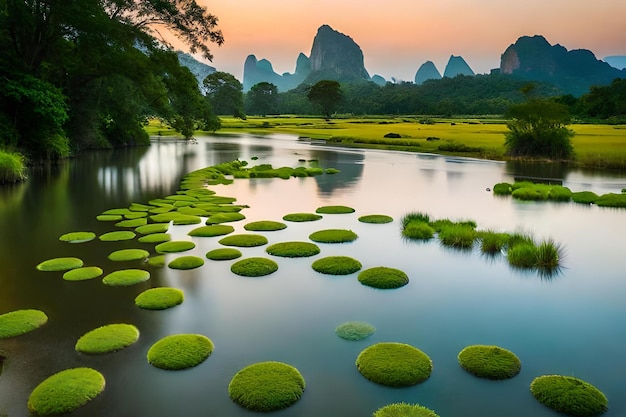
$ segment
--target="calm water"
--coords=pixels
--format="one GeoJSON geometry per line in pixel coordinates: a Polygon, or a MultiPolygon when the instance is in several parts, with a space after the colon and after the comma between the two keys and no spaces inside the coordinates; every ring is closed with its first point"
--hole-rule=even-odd
{"type": "MultiPolygon", "coordinates": [[[[26,402],[31,391],[47,376],[70,367],[88,366],[103,372],[108,385],[103,393],[72,416],[245,416],[254,415],[231,402],[226,389],[235,372],[256,361],[278,360],[298,367],[308,384],[302,399],[290,408],[274,413],[281,416],[369,416],[378,408],[392,402],[420,403],[444,417],[481,416],[496,417],[559,416],[534,400],[527,388],[534,377],[546,374],[573,375],[593,384],[609,397],[608,417],[626,416],[624,345],[626,341],[626,277],[624,270],[625,211],[571,204],[525,203],[494,197],[486,188],[520,175],[558,178],[575,191],[617,192],[626,187],[626,178],[535,166],[513,166],[502,163],[401,153],[334,149],[307,144],[289,136],[200,138],[198,145],[156,144],[149,148],[95,153],[46,172],[35,172],[27,183],[0,189],[0,313],[27,308],[41,309],[50,317],[47,325],[26,335],[0,341],[0,353],[7,358],[0,380],[0,415],[27,416],[26,402]],[[230,273],[231,262],[212,262],[190,272],[152,268],[149,282],[126,288],[106,287],[99,279],[83,282],[64,282],[61,274],[36,271],[37,263],[57,256],[77,256],[108,271],[144,266],[139,262],[115,263],[106,260],[111,251],[127,247],[154,248],[136,242],[68,244],[57,240],[62,233],[87,230],[102,234],[115,228],[94,218],[103,211],[175,193],[180,179],[186,172],[238,158],[277,166],[298,166],[298,159],[318,159],[322,167],[337,167],[342,173],[314,178],[238,180],[232,185],[212,187],[218,194],[237,197],[239,204],[247,204],[246,219],[232,224],[238,233],[249,220],[279,220],[289,212],[312,212],[321,205],[349,205],[357,210],[353,215],[326,215],[319,222],[289,223],[286,230],[265,233],[271,243],[307,239],[310,232],[331,227],[355,230],[360,239],[345,245],[321,245],[321,255],[303,259],[278,259],[279,271],[264,278],[243,278],[230,273]],[[504,259],[487,259],[477,251],[467,253],[442,248],[437,242],[411,243],[400,238],[400,217],[410,211],[428,212],[433,218],[473,219],[481,229],[531,232],[537,239],[552,238],[565,246],[564,272],[550,280],[511,269],[504,259]],[[380,386],[363,379],[353,364],[361,349],[383,340],[409,343],[430,355],[435,368],[429,380],[414,387],[397,389],[380,386]],[[173,333],[203,333],[215,342],[215,352],[200,366],[184,371],[163,371],[150,366],[145,359],[148,348],[160,338],[173,333]],[[402,269],[410,276],[410,284],[398,290],[376,290],[360,285],[355,276],[328,277],[309,268],[315,258],[345,254],[361,260],[363,267],[386,266],[402,269]],[[522,360],[522,372],[511,380],[496,382],[478,379],[461,370],[457,362],[457,353],[469,344],[496,344],[514,351],[522,360]],[[96,357],[74,352],[75,341],[88,330],[110,323],[133,323],[142,331],[138,343],[119,352],[96,357]],[[168,311],[145,311],[134,307],[133,298],[146,288],[172,285],[185,291],[185,303],[168,311]],[[360,342],[347,342],[334,335],[336,325],[353,320],[370,322],[378,329],[372,337],[360,342]],[[376,213],[392,215],[394,223],[374,225],[357,222],[358,216],[376,213]]],[[[171,227],[173,239],[193,239],[197,248],[186,253],[200,256],[217,247],[219,238],[189,238],[186,233],[197,225],[171,227]]],[[[243,249],[244,256],[267,256],[262,247],[243,249]]]]}

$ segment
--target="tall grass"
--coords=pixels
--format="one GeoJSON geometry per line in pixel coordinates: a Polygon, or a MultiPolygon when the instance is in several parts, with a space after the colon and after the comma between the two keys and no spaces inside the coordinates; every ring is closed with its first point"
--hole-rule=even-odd
{"type": "Polygon", "coordinates": [[[0,150],[0,184],[18,182],[26,179],[26,168],[24,156],[18,153],[9,152],[0,150]]]}

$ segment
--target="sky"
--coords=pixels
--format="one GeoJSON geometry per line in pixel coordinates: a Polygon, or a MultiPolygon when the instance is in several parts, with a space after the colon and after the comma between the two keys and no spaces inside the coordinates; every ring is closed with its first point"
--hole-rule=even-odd
{"type": "Polygon", "coordinates": [[[226,39],[222,46],[210,45],[214,57],[212,62],[205,62],[242,80],[244,63],[247,56],[253,54],[259,59],[268,59],[277,73],[294,72],[297,56],[301,52],[308,56],[318,28],[324,24],[352,38],[363,50],[365,67],[371,76],[378,74],[389,80],[412,81],[419,66],[426,61],[432,60],[442,75],[450,55],[461,55],[476,73],[488,73],[491,69],[499,67],[501,53],[521,36],[543,35],[551,44],[559,44],[568,49],[590,49],[599,59],[612,55],[626,55],[626,0],[388,0],[381,2],[362,0],[195,0],[218,18],[218,27],[226,39]]]}

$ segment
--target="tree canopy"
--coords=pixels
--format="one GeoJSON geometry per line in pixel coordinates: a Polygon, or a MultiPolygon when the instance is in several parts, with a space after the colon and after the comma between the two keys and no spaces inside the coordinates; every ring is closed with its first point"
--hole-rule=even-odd
{"type": "Polygon", "coordinates": [[[205,77],[203,84],[206,92],[206,96],[209,100],[214,110],[216,115],[231,115],[235,117],[245,119],[245,114],[243,110],[243,85],[231,74],[221,71],[217,71],[205,77]]]}
{"type": "Polygon", "coordinates": [[[309,90],[308,89],[307,97],[310,102],[320,107],[323,114],[328,120],[332,114],[336,110],[343,99],[343,95],[339,81],[331,80],[322,80],[311,86],[309,90]]]}

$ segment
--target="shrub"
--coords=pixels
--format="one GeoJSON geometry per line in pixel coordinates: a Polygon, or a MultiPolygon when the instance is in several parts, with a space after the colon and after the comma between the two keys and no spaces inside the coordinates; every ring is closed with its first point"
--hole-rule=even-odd
{"type": "Polygon", "coordinates": [[[367,379],[378,384],[395,387],[401,387],[415,385],[424,381],[430,377],[433,368],[431,359],[422,351],[414,347],[407,344],[388,342],[371,345],[362,351],[358,356],[356,360],[356,366],[360,373],[367,379]]]}
{"type": "Polygon", "coordinates": [[[393,222],[393,218],[390,216],[378,214],[375,214],[371,215],[359,216],[358,221],[365,223],[381,224],[393,222]]]}
{"type": "Polygon", "coordinates": [[[375,327],[368,323],[362,322],[356,322],[351,322],[343,323],[335,328],[335,333],[343,339],[348,340],[354,341],[363,340],[371,335],[376,331],[375,327]]]}
{"type": "Polygon", "coordinates": [[[151,288],[139,294],[135,299],[135,305],[141,308],[151,310],[161,310],[170,308],[180,304],[184,301],[184,294],[182,290],[176,288],[164,287],[158,287],[156,288],[151,288]]]}
{"type": "Polygon", "coordinates": [[[542,404],[554,410],[568,414],[577,417],[592,417],[597,416],[608,410],[608,401],[604,394],[592,385],[575,377],[555,375],[545,375],[537,377],[533,380],[530,386],[530,390],[533,396],[542,404]]]}
{"type": "Polygon", "coordinates": [[[365,270],[359,273],[358,278],[359,282],[364,285],[380,289],[392,289],[399,288],[408,284],[409,280],[408,276],[402,271],[394,268],[384,267],[374,267],[365,270]]]}
{"type": "Polygon", "coordinates": [[[393,403],[380,408],[374,412],[373,417],[439,417],[434,411],[418,404],[397,403],[393,403]]]}
{"type": "Polygon", "coordinates": [[[259,257],[251,257],[253,258],[248,258],[235,262],[231,267],[231,271],[237,275],[249,277],[258,277],[268,275],[278,270],[278,264],[274,261],[270,259],[259,257]]]}
{"type": "Polygon", "coordinates": [[[555,201],[560,201],[565,202],[570,201],[572,197],[572,193],[570,189],[566,187],[560,186],[552,186],[549,192],[549,199],[555,201]]]}
{"type": "Polygon", "coordinates": [[[41,311],[33,309],[25,309],[23,310],[17,310],[0,315],[0,339],[5,338],[12,337],[27,333],[40,327],[47,323],[48,319],[47,315],[41,311]]]}
{"type": "Polygon", "coordinates": [[[290,258],[301,257],[308,257],[316,255],[320,253],[320,248],[315,244],[308,242],[299,242],[295,241],[293,242],[283,242],[274,244],[267,247],[266,252],[271,255],[290,258]]]}
{"type": "Polygon", "coordinates": [[[462,368],[471,373],[479,377],[497,380],[510,378],[518,374],[521,369],[521,362],[517,356],[508,350],[497,346],[477,345],[472,345],[464,348],[458,355],[458,361],[462,368]]]}
{"type": "Polygon", "coordinates": [[[73,257],[63,257],[61,258],[55,258],[44,261],[37,265],[37,269],[41,271],[64,271],[72,269],[79,268],[83,266],[83,262],[81,259],[73,257]]]}
{"type": "Polygon", "coordinates": [[[221,248],[215,249],[210,251],[206,253],[206,258],[213,260],[230,260],[238,258],[242,256],[241,251],[233,248],[221,248]]]}
{"type": "Polygon", "coordinates": [[[26,170],[25,159],[21,154],[0,150],[0,184],[16,182],[22,181],[26,179],[26,170]]]}
{"type": "Polygon", "coordinates": [[[315,271],[326,274],[335,275],[347,275],[358,271],[362,268],[362,264],[357,260],[353,258],[345,256],[328,256],[330,257],[321,258],[313,262],[312,267],[315,271]]]}
{"type": "Polygon", "coordinates": [[[342,243],[354,241],[358,238],[357,234],[350,230],[340,229],[327,229],[325,230],[318,231],[309,235],[309,239],[313,240],[314,242],[325,243],[342,243]]]}
{"type": "Polygon", "coordinates": [[[79,352],[91,354],[99,354],[112,352],[120,350],[136,342],[139,336],[139,331],[135,326],[128,324],[110,324],[95,329],[85,334],[79,338],[75,346],[75,350],[79,352]]]}
{"type": "Polygon", "coordinates": [[[265,236],[257,234],[238,234],[234,235],[228,236],[219,240],[219,243],[226,246],[247,247],[252,247],[261,246],[267,244],[268,240],[265,236]]]}
{"type": "Polygon", "coordinates": [[[182,256],[176,258],[169,262],[168,267],[172,269],[185,270],[194,269],[200,267],[204,265],[204,261],[202,258],[195,256],[182,256]]]}
{"type": "Polygon", "coordinates": [[[127,269],[113,272],[109,274],[103,278],[103,283],[107,285],[114,286],[128,286],[143,282],[150,278],[150,273],[147,271],[139,269],[127,269]]]}
{"type": "Polygon", "coordinates": [[[292,213],[290,214],[284,215],[282,219],[286,221],[297,222],[304,222],[320,220],[322,217],[321,215],[310,213],[292,213]]]}
{"type": "Polygon", "coordinates": [[[69,281],[79,281],[92,279],[98,277],[103,274],[103,270],[98,267],[93,266],[89,267],[83,267],[70,270],[64,273],[63,279],[69,281]]]}
{"type": "Polygon", "coordinates": [[[430,216],[428,214],[421,212],[413,212],[404,215],[401,220],[402,226],[403,228],[407,227],[411,223],[425,223],[427,224],[431,222],[430,216]]]}
{"type": "Polygon", "coordinates": [[[147,354],[148,362],[155,367],[167,370],[179,370],[194,367],[205,361],[211,354],[214,348],[213,342],[204,335],[196,334],[177,334],[165,337],[160,340],[151,346],[147,354]]]}

